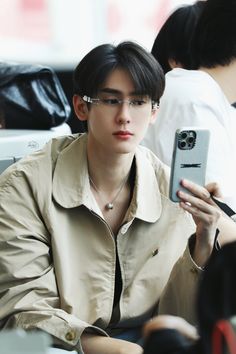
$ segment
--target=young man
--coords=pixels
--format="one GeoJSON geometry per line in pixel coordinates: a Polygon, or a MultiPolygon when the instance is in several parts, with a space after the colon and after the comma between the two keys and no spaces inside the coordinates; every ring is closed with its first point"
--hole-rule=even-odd
{"type": "MultiPolygon", "coordinates": [[[[174,265],[185,251],[177,266],[174,284],[177,289],[181,288],[177,311],[193,320],[192,302],[197,276],[212,250],[217,225],[220,214],[210,196],[214,189],[214,185],[206,189],[186,181],[182,184],[194,195],[178,192],[182,201],[179,206],[168,199],[169,170],[148,149],[138,146],[149,125],[155,121],[158,104],[164,88],[164,76],[155,58],[138,45],[131,42],[125,42],[115,46],[107,44],[97,47],[87,54],[77,67],[74,74],[75,92],[73,100],[75,112],[80,120],[87,122],[88,133],[54,139],[42,150],[22,160],[7,170],[0,178],[0,315],[2,328],[22,328],[28,330],[38,329],[50,333],[55,345],[66,350],[77,349],[80,353],[95,354],[141,353],[142,349],[138,343],[142,324],[156,312],[158,302],[174,265]],[[191,253],[188,246],[188,238],[195,231],[191,253]],[[195,225],[190,215],[194,215],[195,225]]],[[[166,312],[171,296],[167,292],[167,301],[166,312]]]]}
{"type": "Polygon", "coordinates": [[[192,55],[195,62],[194,66],[198,70],[186,70],[178,67],[166,74],[166,85],[165,92],[162,98],[158,118],[154,127],[148,131],[143,144],[148,147],[166,164],[171,165],[173,141],[176,129],[186,126],[198,126],[210,129],[210,142],[206,177],[208,182],[214,180],[219,184],[225,202],[236,211],[236,190],[235,186],[236,174],[236,109],[232,106],[236,99],[236,28],[235,24],[236,10],[236,0],[210,0],[205,2],[204,8],[197,24],[193,38],[192,55]]]}

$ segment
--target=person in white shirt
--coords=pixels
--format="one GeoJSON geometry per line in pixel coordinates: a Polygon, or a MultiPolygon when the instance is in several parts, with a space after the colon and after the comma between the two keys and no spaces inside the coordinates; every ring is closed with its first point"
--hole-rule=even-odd
{"type": "Polygon", "coordinates": [[[171,165],[172,152],[175,130],[181,127],[190,126],[202,127],[210,129],[210,141],[207,170],[206,181],[216,180],[220,186],[223,195],[223,199],[231,208],[236,209],[236,190],[235,186],[236,174],[236,112],[232,105],[236,100],[236,28],[235,24],[236,8],[236,0],[231,0],[226,2],[218,0],[208,0],[205,6],[197,24],[193,40],[192,53],[196,70],[188,70],[180,68],[176,68],[166,74],[166,88],[160,104],[160,109],[154,127],[148,130],[142,144],[150,148],[164,163],[171,165]]]}

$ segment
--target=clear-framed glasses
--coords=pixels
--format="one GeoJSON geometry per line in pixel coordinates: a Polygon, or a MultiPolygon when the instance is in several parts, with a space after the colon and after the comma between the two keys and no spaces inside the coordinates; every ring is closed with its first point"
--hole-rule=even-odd
{"type": "Polygon", "coordinates": [[[85,95],[81,98],[86,102],[97,105],[101,105],[110,109],[116,109],[118,108],[125,103],[127,103],[128,104],[130,109],[137,111],[141,111],[145,110],[149,107],[151,102],[152,111],[153,110],[157,110],[159,107],[159,103],[154,101],[152,101],[148,98],[139,97],[135,97],[131,99],[120,99],[116,97],[92,98],[86,95],[85,95]]]}

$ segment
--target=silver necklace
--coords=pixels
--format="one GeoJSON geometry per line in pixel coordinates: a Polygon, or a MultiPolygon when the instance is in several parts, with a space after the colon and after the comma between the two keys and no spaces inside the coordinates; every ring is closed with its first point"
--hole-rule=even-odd
{"type": "MultiPolygon", "coordinates": [[[[125,178],[122,182],[114,198],[109,202],[105,204],[105,209],[108,210],[108,211],[113,209],[114,207],[114,203],[118,197],[126,183],[128,179],[129,173],[127,177],[125,177],[125,178]]],[[[92,185],[98,194],[101,196],[101,192],[96,185],[90,176],[89,175],[89,179],[92,185]]]]}

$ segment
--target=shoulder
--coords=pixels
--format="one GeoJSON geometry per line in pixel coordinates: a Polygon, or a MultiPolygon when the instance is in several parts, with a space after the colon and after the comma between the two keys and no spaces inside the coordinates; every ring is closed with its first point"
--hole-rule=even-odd
{"type": "Polygon", "coordinates": [[[195,103],[199,104],[201,102],[207,103],[212,102],[216,105],[216,97],[220,96],[221,98],[224,96],[222,90],[213,78],[207,73],[203,71],[199,70],[189,70],[177,68],[178,69],[174,69],[166,74],[166,86],[165,91],[162,97],[161,102],[165,102],[166,105],[171,98],[175,99],[177,98],[179,102],[183,102],[186,104],[190,103],[195,103]]]}
{"type": "Polygon", "coordinates": [[[164,133],[160,131],[160,126],[164,129],[172,130],[186,125],[193,126],[193,125],[207,127],[207,128],[216,122],[216,123],[231,119],[232,111],[220,87],[210,75],[200,70],[190,70],[178,69],[183,71],[179,72],[179,71],[167,74],[166,87],[164,94],[161,99],[160,104],[160,109],[157,116],[156,129],[158,135],[161,139],[165,139],[165,137],[159,135],[164,133]]]}
{"type": "Polygon", "coordinates": [[[78,138],[78,135],[69,135],[71,136],[66,136],[55,138],[51,140],[41,149],[23,158],[6,169],[0,176],[0,187],[1,191],[2,191],[13,185],[17,183],[36,185],[46,185],[48,180],[50,180],[58,157],[73,141],[78,138]]]}

